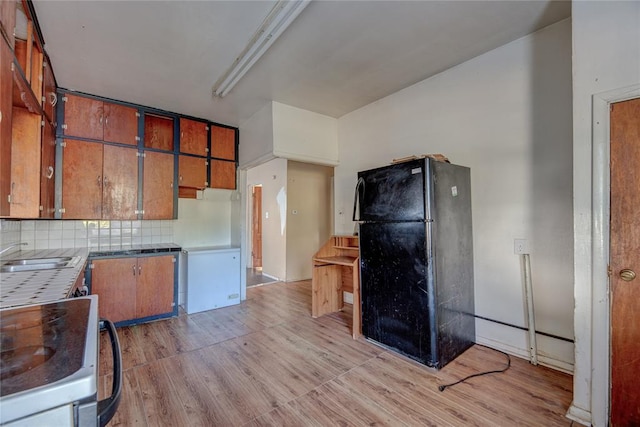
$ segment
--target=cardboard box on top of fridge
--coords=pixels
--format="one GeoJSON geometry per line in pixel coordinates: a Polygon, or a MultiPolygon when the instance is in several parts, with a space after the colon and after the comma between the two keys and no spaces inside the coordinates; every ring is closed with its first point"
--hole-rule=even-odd
{"type": "Polygon", "coordinates": [[[448,158],[442,154],[424,154],[419,156],[413,155],[405,157],[392,160],[391,164],[396,164],[414,160],[418,159],[431,158],[437,161],[445,162],[450,163],[448,158]]]}

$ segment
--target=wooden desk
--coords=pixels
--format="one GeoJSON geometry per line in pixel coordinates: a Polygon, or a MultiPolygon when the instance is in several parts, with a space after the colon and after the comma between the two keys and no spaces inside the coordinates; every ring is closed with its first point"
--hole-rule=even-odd
{"type": "Polygon", "coordinates": [[[352,334],[354,340],[361,335],[359,260],[359,242],[357,236],[332,236],[320,249],[314,256],[312,260],[313,265],[312,282],[312,314],[314,318],[333,312],[340,311],[343,307],[343,292],[349,292],[353,294],[353,311],[352,334]]]}

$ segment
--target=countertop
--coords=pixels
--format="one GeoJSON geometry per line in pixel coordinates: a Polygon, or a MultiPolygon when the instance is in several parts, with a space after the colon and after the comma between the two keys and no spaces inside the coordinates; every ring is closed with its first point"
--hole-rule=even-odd
{"type": "Polygon", "coordinates": [[[0,308],[4,308],[28,304],[42,303],[67,298],[77,279],[84,269],[88,257],[124,255],[133,255],[166,252],[179,252],[181,247],[173,243],[165,243],[161,244],[148,244],[123,247],[117,246],[93,250],[86,248],[52,249],[48,250],[28,250],[16,251],[2,256],[2,262],[14,259],[34,258],[69,257],[81,257],[80,261],[73,267],[5,273],[0,273],[0,308]]]}
{"type": "Polygon", "coordinates": [[[216,246],[206,246],[194,247],[182,248],[183,251],[188,252],[194,252],[215,251],[238,250],[241,248],[239,246],[225,245],[218,245],[216,246]]]}

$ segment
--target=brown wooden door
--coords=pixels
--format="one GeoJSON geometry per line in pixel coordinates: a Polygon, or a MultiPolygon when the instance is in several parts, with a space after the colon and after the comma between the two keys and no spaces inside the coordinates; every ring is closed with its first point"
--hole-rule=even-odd
{"type": "Polygon", "coordinates": [[[103,144],[74,140],[65,140],[65,146],[63,150],[63,157],[62,206],[64,210],[62,217],[66,219],[102,219],[102,203],[103,185],[102,181],[103,159],[103,144]]]}
{"type": "Polygon", "coordinates": [[[236,189],[236,163],[233,161],[216,160],[212,158],[211,162],[209,187],[213,188],[228,189],[236,189]]]}
{"type": "MultiPolygon", "coordinates": [[[[4,39],[0,36],[0,112],[2,115],[0,122],[0,216],[8,216],[10,212],[9,198],[11,189],[11,167],[12,127],[12,103],[13,73],[11,69],[11,65],[13,61],[13,53],[4,39]]],[[[1,2],[2,11],[9,10],[9,5],[13,8],[15,21],[15,2],[5,1],[1,2]]]]}
{"type": "Polygon", "coordinates": [[[206,188],[206,159],[202,158],[179,155],[179,186],[186,187],[203,189],[206,188]]]}
{"type": "Polygon", "coordinates": [[[139,318],[164,314],[172,311],[174,302],[174,256],[168,255],[166,256],[154,256],[138,258],[138,275],[136,289],[136,317],[139,318]]]}
{"type": "Polygon", "coordinates": [[[66,94],[65,110],[64,115],[64,123],[66,127],[64,130],[64,135],[100,140],[103,140],[103,121],[104,119],[103,102],[98,100],[69,94],[66,94]]]}
{"type": "Polygon", "coordinates": [[[42,208],[40,214],[40,218],[54,218],[55,212],[55,160],[55,129],[49,122],[45,120],[42,130],[42,151],[40,177],[40,204],[42,208]]]}
{"type": "Polygon", "coordinates": [[[102,216],[105,219],[137,219],[136,213],[138,201],[138,162],[137,149],[133,148],[104,145],[103,162],[103,183],[102,216]]]}
{"type": "Polygon", "coordinates": [[[253,268],[262,267],[262,186],[253,186],[252,203],[252,264],[253,268]]]}
{"type": "Polygon", "coordinates": [[[113,259],[92,260],[93,265],[91,283],[91,294],[98,294],[98,309],[100,317],[116,322],[134,319],[136,316],[136,282],[138,277],[137,264],[137,258],[117,258],[113,259]]]}
{"type": "Polygon", "coordinates": [[[138,126],[137,109],[131,107],[105,102],[103,106],[104,112],[104,141],[132,145],[137,146],[136,138],[138,135],[138,126]]]}
{"type": "Polygon", "coordinates": [[[173,219],[174,204],[174,155],[169,153],[163,153],[146,151],[144,159],[143,186],[143,201],[144,219],[173,219]]]}
{"type": "Polygon", "coordinates": [[[14,107],[12,113],[12,140],[11,163],[11,199],[10,216],[21,218],[38,218],[40,214],[40,179],[41,157],[41,139],[42,135],[41,116],[22,108],[14,107]]]}
{"type": "Polygon", "coordinates": [[[208,134],[207,123],[181,118],[180,119],[180,152],[203,156],[207,156],[208,134]]]}
{"type": "Polygon", "coordinates": [[[235,140],[235,130],[232,129],[213,125],[211,128],[211,156],[216,158],[232,160],[236,161],[235,140]]]}
{"type": "Polygon", "coordinates": [[[610,278],[611,292],[611,426],[640,426],[640,388],[636,376],[640,370],[640,225],[637,212],[640,205],[640,167],[640,98],[613,104],[611,108],[611,181],[610,266],[612,274],[610,278]],[[631,278],[631,272],[635,272],[639,277],[631,278]]]}
{"type": "Polygon", "coordinates": [[[56,111],[55,106],[57,103],[56,84],[50,62],[47,56],[45,56],[45,60],[43,64],[43,109],[48,120],[52,123],[56,123],[56,111]]]}
{"type": "Polygon", "coordinates": [[[174,151],[174,122],[172,118],[165,117],[149,114],[145,114],[144,119],[144,146],[146,147],[169,151],[174,151]]]}

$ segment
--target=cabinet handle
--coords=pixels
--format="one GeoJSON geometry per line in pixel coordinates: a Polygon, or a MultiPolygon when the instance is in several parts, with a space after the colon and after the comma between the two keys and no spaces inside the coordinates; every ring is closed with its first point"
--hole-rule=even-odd
{"type": "Polygon", "coordinates": [[[103,179],[103,183],[105,186],[108,185],[108,181],[106,175],[103,179]]]}
{"type": "Polygon", "coordinates": [[[49,92],[50,100],[51,107],[52,106],[56,106],[57,102],[58,102],[58,98],[56,93],[54,92],[49,92]]]}
{"type": "Polygon", "coordinates": [[[132,266],[133,276],[137,275],[136,274],[136,266],[134,265],[132,266]]]}
{"type": "Polygon", "coordinates": [[[105,126],[108,126],[108,117],[106,117],[105,120],[105,126]]]}
{"type": "Polygon", "coordinates": [[[48,169],[48,172],[46,176],[47,179],[51,179],[53,177],[54,173],[54,168],[52,166],[48,166],[47,171],[48,169]]]}
{"type": "Polygon", "coordinates": [[[102,125],[103,123],[103,115],[101,115],[99,120],[99,124],[102,125]]]}
{"type": "Polygon", "coordinates": [[[98,175],[97,178],[97,182],[98,186],[101,186],[102,184],[102,179],[100,175],[98,175]]]}
{"type": "Polygon", "coordinates": [[[138,275],[142,274],[141,273],[142,266],[138,266],[138,275]]]}

